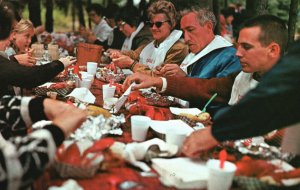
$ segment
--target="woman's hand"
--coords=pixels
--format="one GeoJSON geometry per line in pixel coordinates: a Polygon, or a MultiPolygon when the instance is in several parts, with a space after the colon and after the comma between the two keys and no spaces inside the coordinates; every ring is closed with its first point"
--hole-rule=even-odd
{"type": "Polygon", "coordinates": [[[60,61],[64,64],[64,68],[66,68],[76,62],[78,60],[76,58],[71,56],[66,56],[68,57],[60,58],[59,61],[60,61]]]}
{"type": "Polygon", "coordinates": [[[117,58],[112,58],[112,63],[116,66],[122,69],[129,68],[130,68],[134,61],[134,60],[129,57],[130,56],[123,55],[121,55],[117,58]]]}
{"type": "Polygon", "coordinates": [[[33,54],[25,53],[23,54],[14,55],[14,57],[18,62],[20,64],[26,66],[34,66],[36,63],[36,59],[31,55],[33,54]]]}
{"type": "Polygon", "coordinates": [[[43,103],[44,108],[44,112],[46,116],[49,120],[52,120],[55,125],[56,125],[64,131],[66,137],[67,137],[74,131],[79,127],[80,127],[82,123],[86,120],[87,115],[86,111],[76,108],[76,107],[63,102],[46,98],[43,103]]]}

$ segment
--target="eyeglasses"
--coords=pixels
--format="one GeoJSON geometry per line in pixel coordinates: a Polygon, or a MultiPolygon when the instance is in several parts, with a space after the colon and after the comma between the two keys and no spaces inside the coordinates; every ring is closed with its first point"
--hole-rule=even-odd
{"type": "Polygon", "coordinates": [[[163,23],[167,22],[171,22],[168,20],[164,21],[158,21],[153,23],[149,21],[147,23],[151,28],[155,25],[158,29],[159,28],[161,27],[163,23]]]}

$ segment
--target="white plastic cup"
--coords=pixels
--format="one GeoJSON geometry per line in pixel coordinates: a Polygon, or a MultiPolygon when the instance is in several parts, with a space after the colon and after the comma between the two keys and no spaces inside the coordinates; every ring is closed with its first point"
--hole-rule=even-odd
{"type": "Polygon", "coordinates": [[[114,97],[115,92],[116,88],[116,86],[111,85],[110,87],[110,84],[104,84],[106,85],[102,85],[103,99],[103,101],[108,98],[114,97]]]}
{"type": "Polygon", "coordinates": [[[82,78],[82,80],[79,80],[79,87],[83,87],[89,89],[90,89],[92,84],[92,80],[87,78],[82,78]]]}
{"type": "Polygon", "coordinates": [[[233,179],[235,171],[237,170],[236,165],[230,162],[226,161],[225,161],[223,170],[220,167],[220,160],[212,159],[210,159],[207,163],[209,174],[208,180],[207,187],[208,190],[229,190],[232,184],[233,179]]]}
{"type": "Polygon", "coordinates": [[[132,139],[135,141],[145,141],[147,136],[147,134],[149,127],[151,119],[149,117],[145,116],[138,115],[134,115],[132,116],[131,117],[131,129],[132,139]]]}
{"type": "Polygon", "coordinates": [[[108,110],[112,109],[115,104],[117,103],[118,99],[119,98],[117,98],[111,97],[113,98],[108,98],[104,99],[103,108],[108,109],[108,110]]]}
{"type": "Polygon", "coordinates": [[[94,77],[97,71],[97,67],[98,63],[94,62],[87,62],[87,71],[88,73],[93,75],[94,77]]]}
{"type": "Polygon", "coordinates": [[[177,145],[180,150],[182,146],[185,139],[187,135],[186,132],[184,132],[178,129],[179,128],[173,128],[171,127],[166,130],[165,138],[166,142],[166,143],[170,144],[177,145]]]}

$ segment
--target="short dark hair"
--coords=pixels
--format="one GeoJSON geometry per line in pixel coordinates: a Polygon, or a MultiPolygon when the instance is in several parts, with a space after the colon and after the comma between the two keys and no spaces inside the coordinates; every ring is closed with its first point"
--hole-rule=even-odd
{"type": "Polygon", "coordinates": [[[138,24],[139,18],[138,9],[134,8],[136,7],[128,8],[130,9],[129,11],[127,7],[123,7],[125,8],[122,8],[116,16],[116,22],[120,21],[124,21],[125,22],[131,26],[134,27],[134,26],[137,27],[139,23],[138,24]]]}
{"type": "Polygon", "coordinates": [[[234,13],[234,9],[230,8],[226,8],[224,9],[223,9],[220,11],[222,15],[226,18],[230,16],[234,16],[235,12],[234,13]]]}
{"type": "Polygon", "coordinates": [[[118,13],[120,9],[120,8],[117,4],[113,3],[114,4],[110,4],[105,10],[104,15],[105,17],[110,19],[115,18],[115,17],[118,13]]]}
{"type": "Polygon", "coordinates": [[[259,39],[260,43],[265,46],[269,45],[270,43],[275,42],[280,46],[281,50],[281,54],[282,54],[286,51],[288,40],[288,36],[287,25],[284,20],[283,20],[276,16],[272,15],[260,15],[245,21],[241,26],[240,29],[241,30],[245,28],[253,27],[257,26],[261,28],[261,33],[259,39]]]}
{"type": "Polygon", "coordinates": [[[2,40],[6,39],[10,35],[12,27],[13,17],[12,15],[7,8],[4,8],[1,4],[0,7],[0,40],[2,40]]]}
{"type": "Polygon", "coordinates": [[[89,6],[87,6],[86,10],[88,13],[92,11],[96,11],[94,12],[99,16],[103,16],[104,12],[104,10],[103,6],[99,5],[101,4],[95,3],[90,4],[89,6]]]}

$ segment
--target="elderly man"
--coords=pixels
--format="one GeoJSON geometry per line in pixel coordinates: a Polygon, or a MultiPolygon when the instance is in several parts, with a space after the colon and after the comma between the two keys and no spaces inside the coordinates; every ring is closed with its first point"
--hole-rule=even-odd
{"type": "Polygon", "coordinates": [[[140,83],[134,87],[136,89],[154,86],[166,94],[186,99],[195,103],[198,107],[202,107],[207,100],[215,93],[218,93],[218,97],[214,101],[219,102],[228,103],[228,99],[231,105],[235,104],[241,97],[257,84],[261,76],[271,68],[278,60],[286,48],[287,40],[287,31],[285,23],[280,19],[274,16],[268,15],[263,15],[247,21],[241,28],[238,41],[239,43],[238,50],[236,54],[240,59],[243,71],[239,73],[238,77],[235,79],[236,74],[229,75],[228,77],[207,79],[203,79],[183,77],[169,77],[163,78],[146,76],[139,74],[131,75],[125,82],[125,86],[134,81],[140,83]],[[233,89],[232,87],[233,81],[234,82],[233,89]]]}
{"type": "Polygon", "coordinates": [[[216,19],[213,13],[207,9],[200,9],[192,8],[192,9],[183,11],[181,14],[182,15],[181,22],[181,28],[184,33],[184,39],[186,43],[189,47],[190,53],[183,62],[180,67],[177,65],[171,64],[167,64],[163,67],[161,69],[159,68],[156,74],[166,76],[186,76],[187,74],[191,77],[204,78],[223,77],[228,75],[234,72],[240,71],[240,66],[238,58],[235,55],[236,49],[227,41],[222,37],[214,34],[213,30],[216,24],[216,19]]]}

